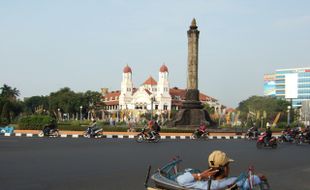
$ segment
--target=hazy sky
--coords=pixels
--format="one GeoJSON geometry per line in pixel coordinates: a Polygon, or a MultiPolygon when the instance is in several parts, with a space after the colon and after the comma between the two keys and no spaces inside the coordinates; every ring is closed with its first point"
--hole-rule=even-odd
{"type": "Polygon", "coordinates": [[[304,0],[211,0],[158,0],[154,1],[140,0],[51,0],[47,1],[41,0],[0,0],[0,85],[6,84],[20,90],[22,98],[37,95],[47,95],[64,87],[68,87],[77,92],[83,92],[87,90],[99,91],[103,87],[107,87],[111,90],[120,89],[123,67],[127,64],[132,68],[134,85],[139,87],[150,74],[158,81],[158,73],[160,66],[164,63],[168,66],[170,83],[171,87],[177,86],[181,88],[186,88],[187,50],[187,33],[191,20],[195,17],[200,31],[199,52],[199,90],[217,99],[223,104],[234,108],[242,101],[253,95],[263,95],[263,74],[272,72],[276,69],[310,66],[310,0],[304,0]]]}

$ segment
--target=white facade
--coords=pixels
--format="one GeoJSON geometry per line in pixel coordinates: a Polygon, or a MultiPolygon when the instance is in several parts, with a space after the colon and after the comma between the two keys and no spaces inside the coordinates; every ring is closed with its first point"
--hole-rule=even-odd
{"type": "Polygon", "coordinates": [[[133,110],[133,109],[137,110],[141,109],[142,110],[149,110],[153,109],[155,113],[157,109],[157,111],[171,110],[171,96],[169,92],[170,87],[169,85],[169,81],[168,77],[169,75],[167,67],[164,64],[160,69],[158,83],[150,76],[139,88],[135,89],[133,87],[131,67],[126,66],[123,71],[123,78],[121,84],[121,93],[119,99],[119,108],[122,110],[133,110]]]}

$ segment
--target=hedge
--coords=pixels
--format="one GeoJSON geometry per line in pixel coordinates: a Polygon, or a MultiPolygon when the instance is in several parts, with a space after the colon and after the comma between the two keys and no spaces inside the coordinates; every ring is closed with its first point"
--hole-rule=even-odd
{"type": "MultiPolygon", "coordinates": [[[[34,130],[42,130],[43,126],[50,123],[54,119],[48,116],[36,115],[24,117],[19,120],[17,129],[34,130]]],[[[91,122],[87,120],[80,121],[76,120],[74,121],[64,121],[58,122],[58,129],[62,131],[83,131],[87,129],[91,122]]],[[[122,123],[119,123],[115,126],[111,126],[106,122],[97,121],[97,125],[103,129],[103,131],[116,132],[125,132],[128,130],[128,126],[122,123]]],[[[213,132],[246,132],[248,128],[233,127],[229,127],[226,126],[218,128],[208,128],[208,131],[213,132]]],[[[161,132],[168,133],[192,133],[196,129],[190,128],[175,128],[161,127],[161,132]]],[[[138,125],[132,128],[137,132],[140,132],[145,125],[138,125]]],[[[273,128],[272,131],[280,131],[284,129],[279,127],[280,128],[273,128]]],[[[263,131],[266,129],[260,129],[263,131]]]]}
{"type": "Polygon", "coordinates": [[[42,130],[44,126],[45,125],[50,124],[55,121],[52,117],[45,115],[30,115],[32,116],[27,116],[20,118],[20,119],[18,123],[18,128],[24,130],[42,130]]]}

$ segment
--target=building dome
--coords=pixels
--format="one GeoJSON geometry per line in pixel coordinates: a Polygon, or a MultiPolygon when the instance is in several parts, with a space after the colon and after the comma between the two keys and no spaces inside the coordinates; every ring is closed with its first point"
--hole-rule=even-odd
{"type": "Polygon", "coordinates": [[[131,69],[127,64],[125,68],[124,66],[123,73],[132,73],[132,70],[131,69]]]}
{"type": "Polygon", "coordinates": [[[160,68],[160,72],[168,72],[168,69],[166,65],[164,63],[160,68]]]}

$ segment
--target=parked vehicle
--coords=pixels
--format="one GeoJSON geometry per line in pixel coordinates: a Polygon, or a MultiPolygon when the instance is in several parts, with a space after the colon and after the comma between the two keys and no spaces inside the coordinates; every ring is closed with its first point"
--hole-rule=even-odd
{"type": "Polygon", "coordinates": [[[143,128],[141,132],[136,136],[136,140],[139,144],[140,143],[144,141],[145,142],[152,142],[156,143],[159,142],[160,138],[161,138],[159,133],[155,131],[151,131],[153,132],[153,137],[152,139],[146,131],[146,128],[143,128]]]}
{"type": "Polygon", "coordinates": [[[277,148],[277,141],[276,137],[272,136],[268,142],[266,144],[265,139],[267,134],[264,132],[263,134],[259,136],[257,141],[256,146],[259,150],[260,149],[264,147],[270,147],[274,149],[277,148]]]}

